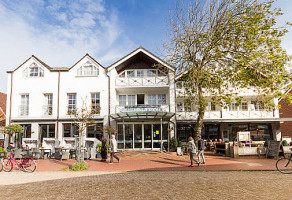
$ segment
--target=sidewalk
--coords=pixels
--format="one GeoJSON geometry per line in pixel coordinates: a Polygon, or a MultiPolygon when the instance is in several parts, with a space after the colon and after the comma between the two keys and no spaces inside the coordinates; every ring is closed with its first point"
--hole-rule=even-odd
{"type": "MultiPolygon", "coordinates": [[[[227,171],[248,170],[276,170],[275,164],[277,160],[273,159],[243,158],[236,159],[227,157],[209,155],[205,156],[206,158],[206,163],[199,166],[189,167],[190,161],[188,156],[178,156],[166,153],[155,152],[151,151],[128,151],[122,154],[116,154],[122,159],[119,164],[115,159],[113,165],[108,165],[109,157],[107,162],[101,162],[100,159],[86,160],[89,166],[88,171],[141,171],[164,170],[189,170],[212,171],[227,171]]],[[[73,164],[76,160],[63,160],[63,161],[51,159],[47,159],[43,160],[36,160],[37,164],[37,171],[56,171],[60,170],[65,167],[73,164]]]]}

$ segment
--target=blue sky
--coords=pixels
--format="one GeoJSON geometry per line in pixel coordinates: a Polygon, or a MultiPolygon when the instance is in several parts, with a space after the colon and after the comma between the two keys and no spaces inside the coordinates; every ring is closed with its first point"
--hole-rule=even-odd
{"type": "MultiPolygon", "coordinates": [[[[0,92],[6,93],[7,79],[6,71],[15,69],[17,67],[33,54],[38,57],[52,67],[71,66],[87,53],[91,55],[99,62],[106,67],[119,59],[138,47],[141,46],[158,55],[162,46],[162,41],[166,39],[167,25],[169,10],[174,8],[176,0],[12,0],[0,0],[0,7],[0,92]]],[[[292,21],[292,0],[278,0],[275,5],[282,8],[285,14],[279,20],[283,22],[288,20],[292,21]]],[[[292,31],[285,36],[283,46],[292,55],[292,31]]]]}

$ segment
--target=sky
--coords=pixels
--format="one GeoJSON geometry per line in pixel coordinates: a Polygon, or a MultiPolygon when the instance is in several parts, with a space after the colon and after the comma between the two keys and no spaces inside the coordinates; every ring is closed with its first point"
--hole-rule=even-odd
{"type": "MultiPolygon", "coordinates": [[[[118,60],[140,46],[159,56],[162,49],[163,42],[167,37],[169,12],[175,7],[176,0],[12,0],[0,0],[0,92],[6,93],[7,81],[7,75],[6,71],[14,70],[32,55],[36,56],[47,64],[52,67],[70,67],[87,53],[88,53],[101,64],[106,67],[118,60]]],[[[285,14],[279,18],[279,22],[292,21],[292,0],[277,0],[274,6],[282,8],[285,14]]],[[[291,56],[292,54],[292,28],[285,37],[282,45],[291,56]]]]}

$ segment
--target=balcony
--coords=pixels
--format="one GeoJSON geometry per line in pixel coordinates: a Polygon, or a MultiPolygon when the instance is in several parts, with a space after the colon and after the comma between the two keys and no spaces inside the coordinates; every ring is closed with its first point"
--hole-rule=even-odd
{"type": "MultiPolygon", "coordinates": [[[[228,111],[223,109],[222,111],[206,111],[205,114],[204,119],[215,119],[213,120],[220,119],[261,119],[276,118],[274,111],[228,111]]],[[[198,115],[198,112],[194,112],[177,112],[176,114],[177,120],[196,120],[198,115]]]]}
{"type": "Polygon", "coordinates": [[[168,76],[157,76],[153,77],[117,77],[115,83],[117,87],[146,87],[148,86],[165,87],[169,86],[169,80],[168,76]]]}
{"type": "Polygon", "coordinates": [[[116,110],[115,108],[116,113],[125,112],[144,112],[151,111],[158,112],[156,111],[163,112],[169,112],[169,105],[132,105],[134,106],[131,105],[127,106],[116,106],[116,110]]]}

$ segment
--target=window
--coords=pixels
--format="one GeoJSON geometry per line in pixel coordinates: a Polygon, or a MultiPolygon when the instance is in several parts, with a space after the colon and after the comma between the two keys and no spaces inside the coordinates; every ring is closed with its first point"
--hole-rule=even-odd
{"type": "Polygon", "coordinates": [[[160,76],[166,76],[165,72],[164,72],[160,70],[157,71],[159,77],[160,76]]]}
{"type": "Polygon", "coordinates": [[[99,71],[98,68],[91,63],[90,62],[86,62],[84,65],[79,68],[78,67],[77,74],[79,76],[97,76],[99,75],[99,71]]]}
{"type": "Polygon", "coordinates": [[[77,126],[70,123],[63,123],[63,137],[74,137],[75,135],[79,135],[79,131],[77,126]]]}
{"type": "Polygon", "coordinates": [[[40,125],[41,137],[41,142],[43,142],[43,138],[55,138],[55,124],[42,124],[40,125]]]}
{"type": "Polygon", "coordinates": [[[137,96],[133,95],[128,95],[128,105],[136,105],[136,98],[135,97],[137,96]]]}
{"type": "Polygon", "coordinates": [[[22,126],[24,130],[23,134],[23,138],[31,138],[31,124],[23,124],[20,126],[22,126]]]}
{"type": "Polygon", "coordinates": [[[159,94],[158,97],[158,105],[166,104],[166,94],[159,94]]]}
{"type": "Polygon", "coordinates": [[[94,114],[99,114],[100,112],[100,93],[91,93],[91,112],[94,114]]]}
{"type": "Polygon", "coordinates": [[[20,112],[20,116],[28,116],[29,114],[29,95],[27,94],[23,94],[22,96],[21,94],[21,99],[20,112]]]}
{"type": "Polygon", "coordinates": [[[119,95],[119,105],[126,105],[126,95],[119,95]]]}
{"type": "Polygon", "coordinates": [[[210,106],[210,111],[216,111],[216,105],[213,103],[211,103],[210,106]]]}
{"type": "Polygon", "coordinates": [[[237,111],[238,105],[237,107],[236,103],[231,103],[229,107],[229,110],[232,111],[237,111]]]}
{"type": "Polygon", "coordinates": [[[257,111],[262,111],[263,109],[262,103],[258,101],[251,101],[251,103],[254,107],[254,110],[257,111]]]}
{"type": "Polygon", "coordinates": [[[44,75],[44,70],[35,63],[32,63],[30,66],[25,69],[24,68],[23,75],[25,77],[43,77],[44,75]]]}
{"type": "Polygon", "coordinates": [[[151,105],[156,105],[156,95],[155,94],[153,95],[148,95],[148,104],[151,105]]]}
{"type": "Polygon", "coordinates": [[[150,77],[155,77],[156,75],[156,70],[147,70],[147,76],[150,77]]]}
{"type": "Polygon", "coordinates": [[[68,111],[67,113],[70,114],[71,112],[75,113],[76,111],[76,94],[72,93],[71,94],[67,94],[68,102],[68,108],[67,112],[68,111]]]}
{"type": "Polygon", "coordinates": [[[144,105],[144,103],[145,95],[143,94],[137,94],[137,104],[140,105],[144,105]]]}
{"type": "Polygon", "coordinates": [[[247,102],[243,102],[242,104],[241,102],[240,109],[240,110],[245,111],[249,110],[248,109],[248,103],[247,102]]]}
{"type": "Polygon", "coordinates": [[[101,139],[103,135],[103,123],[99,123],[95,124],[93,126],[91,125],[92,126],[87,126],[87,138],[96,138],[101,141],[101,139]]]}
{"type": "Polygon", "coordinates": [[[133,71],[127,71],[127,77],[135,77],[135,72],[133,71]]]}
{"type": "Polygon", "coordinates": [[[44,116],[52,115],[53,113],[53,95],[51,94],[44,94],[45,99],[44,106],[44,116]]]}
{"type": "Polygon", "coordinates": [[[144,71],[142,70],[137,70],[137,77],[144,77],[144,71]]]}

